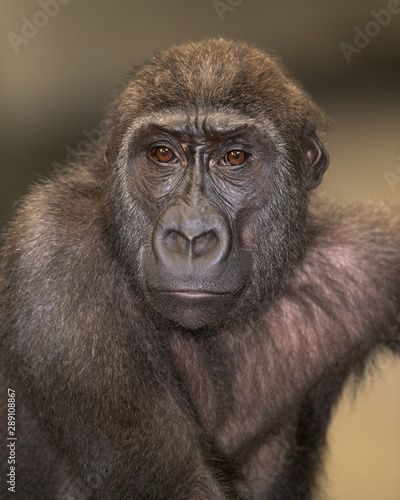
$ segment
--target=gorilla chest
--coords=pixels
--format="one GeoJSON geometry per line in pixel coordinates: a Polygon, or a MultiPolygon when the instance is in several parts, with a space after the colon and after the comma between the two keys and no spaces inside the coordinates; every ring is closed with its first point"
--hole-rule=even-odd
{"type": "Polygon", "coordinates": [[[172,344],[173,355],[185,397],[193,410],[197,420],[205,434],[206,439],[215,445],[216,449],[240,470],[236,486],[246,497],[255,499],[264,498],[266,494],[272,494],[279,479],[303,457],[304,451],[302,447],[296,440],[300,404],[310,384],[304,384],[301,389],[288,359],[286,363],[287,370],[279,370],[272,356],[268,356],[263,348],[253,349],[251,340],[234,344],[214,342],[200,344],[190,339],[176,339],[172,344]]]}
{"type": "Polygon", "coordinates": [[[270,350],[254,345],[250,339],[244,342],[242,338],[235,344],[223,341],[198,343],[195,339],[189,338],[183,339],[177,337],[171,341],[174,363],[179,376],[181,388],[200,425],[209,439],[218,446],[221,451],[229,456],[245,456],[256,451],[257,461],[268,460],[269,456],[286,454],[290,439],[287,434],[297,420],[299,404],[310,385],[310,381],[297,378],[289,360],[285,360],[285,366],[278,366],[270,350]]]}

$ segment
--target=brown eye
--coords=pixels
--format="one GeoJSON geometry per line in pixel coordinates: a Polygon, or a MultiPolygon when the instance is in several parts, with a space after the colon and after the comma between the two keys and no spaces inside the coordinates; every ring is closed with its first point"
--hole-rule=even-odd
{"type": "Polygon", "coordinates": [[[163,146],[159,146],[161,147],[158,147],[154,150],[153,155],[159,162],[166,163],[173,162],[176,158],[174,154],[169,148],[163,146]]]}
{"type": "Polygon", "coordinates": [[[222,163],[223,165],[227,165],[238,166],[244,163],[247,158],[247,154],[244,152],[240,150],[234,150],[229,152],[223,157],[223,161],[222,163]]]}

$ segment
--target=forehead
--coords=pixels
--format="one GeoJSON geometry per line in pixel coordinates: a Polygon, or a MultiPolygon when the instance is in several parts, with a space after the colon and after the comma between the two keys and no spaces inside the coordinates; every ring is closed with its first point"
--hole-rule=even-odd
{"type": "Polygon", "coordinates": [[[210,137],[225,136],[235,137],[236,136],[246,136],[250,138],[253,136],[267,136],[273,139],[277,135],[277,131],[272,121],[265,119],[261,122],[253,118],[239,114],[231,113],[217,112],[203,113],[205,112],[181,113],[166,112],[162,114],[158,113],[153,115],[149,115],[141,119],[135,119],[128,129],[124,139],[128,141],[138,135],[149,133],[161,133],[185,136],[206,136],[210,137]]]}

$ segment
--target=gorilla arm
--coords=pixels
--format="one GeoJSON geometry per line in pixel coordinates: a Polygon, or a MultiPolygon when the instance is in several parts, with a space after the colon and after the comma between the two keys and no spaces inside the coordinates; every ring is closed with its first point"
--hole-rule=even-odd
{"type": "MultiPolygon", "coordinates": [[[[279,328],[287,328],[291,335],[298,335],[306,343],[300,347],[301,353],[308,352],[310,366],[330,369],[333,363],[348,360],[348,371],[364,359],[377,345],[386,345],[395,350],[400,348],[400,212],[397,206],[370,204],[343,206],[313,200],[310,206],[310,237],[308,250],[304,261],[294,275],[292,293],[278,305],[277,311],[285,311],[287,324],[279,328]]],[[[292,339],[286,343],[295,348],[301,341],[292,339]]],[[[273,316],[279,321],[279,313],[273,316]]],[[[308,362],[303,358],[302,366],[308,362]]]]}
{"type": "Polygon", "coordinates": [[[323,217],[322,229],[317,233],[315,258],[317,266],[324,259],[330,267],[330,271],[326,267],[326,285],[339,297],[339,282],[342,278],[343,319],[347,322],[351,339],[372,345],[389,343],[393,347],[400,339],[400,211],[398,206],[379,205],[375,203],[340,207],[325,205],[325,209],[317,207],[319,214],[315,219],[318,228],[318,218],[323,217]]]}
{"type": "Polygon", "coordinates": [[[6,263],[1,282],[4,292],[2,335],[8,357],[5,361],[12,384],[22,380],[41,423],[53,433],[57,446],[75,466],[77,472],[84,481],[93,476],[100,478],[98,498],[124,499],[129,498],[221,499],[226,498],[208,468],[201,449],[198,428],[180,396],[155,331],[138,312],[140,305],[134,302],[123,271],[109,256],[97,205],[101,198],[95,183],[82,179],[64,179],[33,192],[11,228],[5,254],[6,263]]]}

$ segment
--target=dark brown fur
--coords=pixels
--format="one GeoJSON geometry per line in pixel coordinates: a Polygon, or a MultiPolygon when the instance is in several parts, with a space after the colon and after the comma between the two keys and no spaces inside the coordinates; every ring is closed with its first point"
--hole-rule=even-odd
{"type": "MultiPolygon", "coordinates": [[[[235,499],[304,500],[311,498],[330,412],[349,374],[362,368],[369,355],[380,345],[400,351],[400,208],[370,205],[345,207],[314,201],[308,204],[310,171],[304,158],[306,132],[325,126],[323,116],[305,93],[288,78],[277,63],[257,50],[220,39],[169,49],[136,70],[113,105],[108,133],[94,154],[30,191],[6,233],[1,266],[0,294],[3,409],[0,416],[3,444],[5,440],[7,386],[17,391],[17,491],[13,499],[162,499],[185,500],[235,499]],[[271,199],[262,208],[236,221],[244,241],[253,254],[252,281],[237,306],[215,323],[193,329],[181,327],[155,313],[143,285],[142,252],[161,207],[126,191],[130,168],[119,156],[128,152],[123,140],[128,128],[156,116],[219,112],[253,121],[261,132],[274,137],[276,151],[271,199]]],[[[1,456],[1,498],[6,498],[7,457],[1,456]]],[[[316,171],[314,181],[318,182],[322,172],[316,171]]]]}

